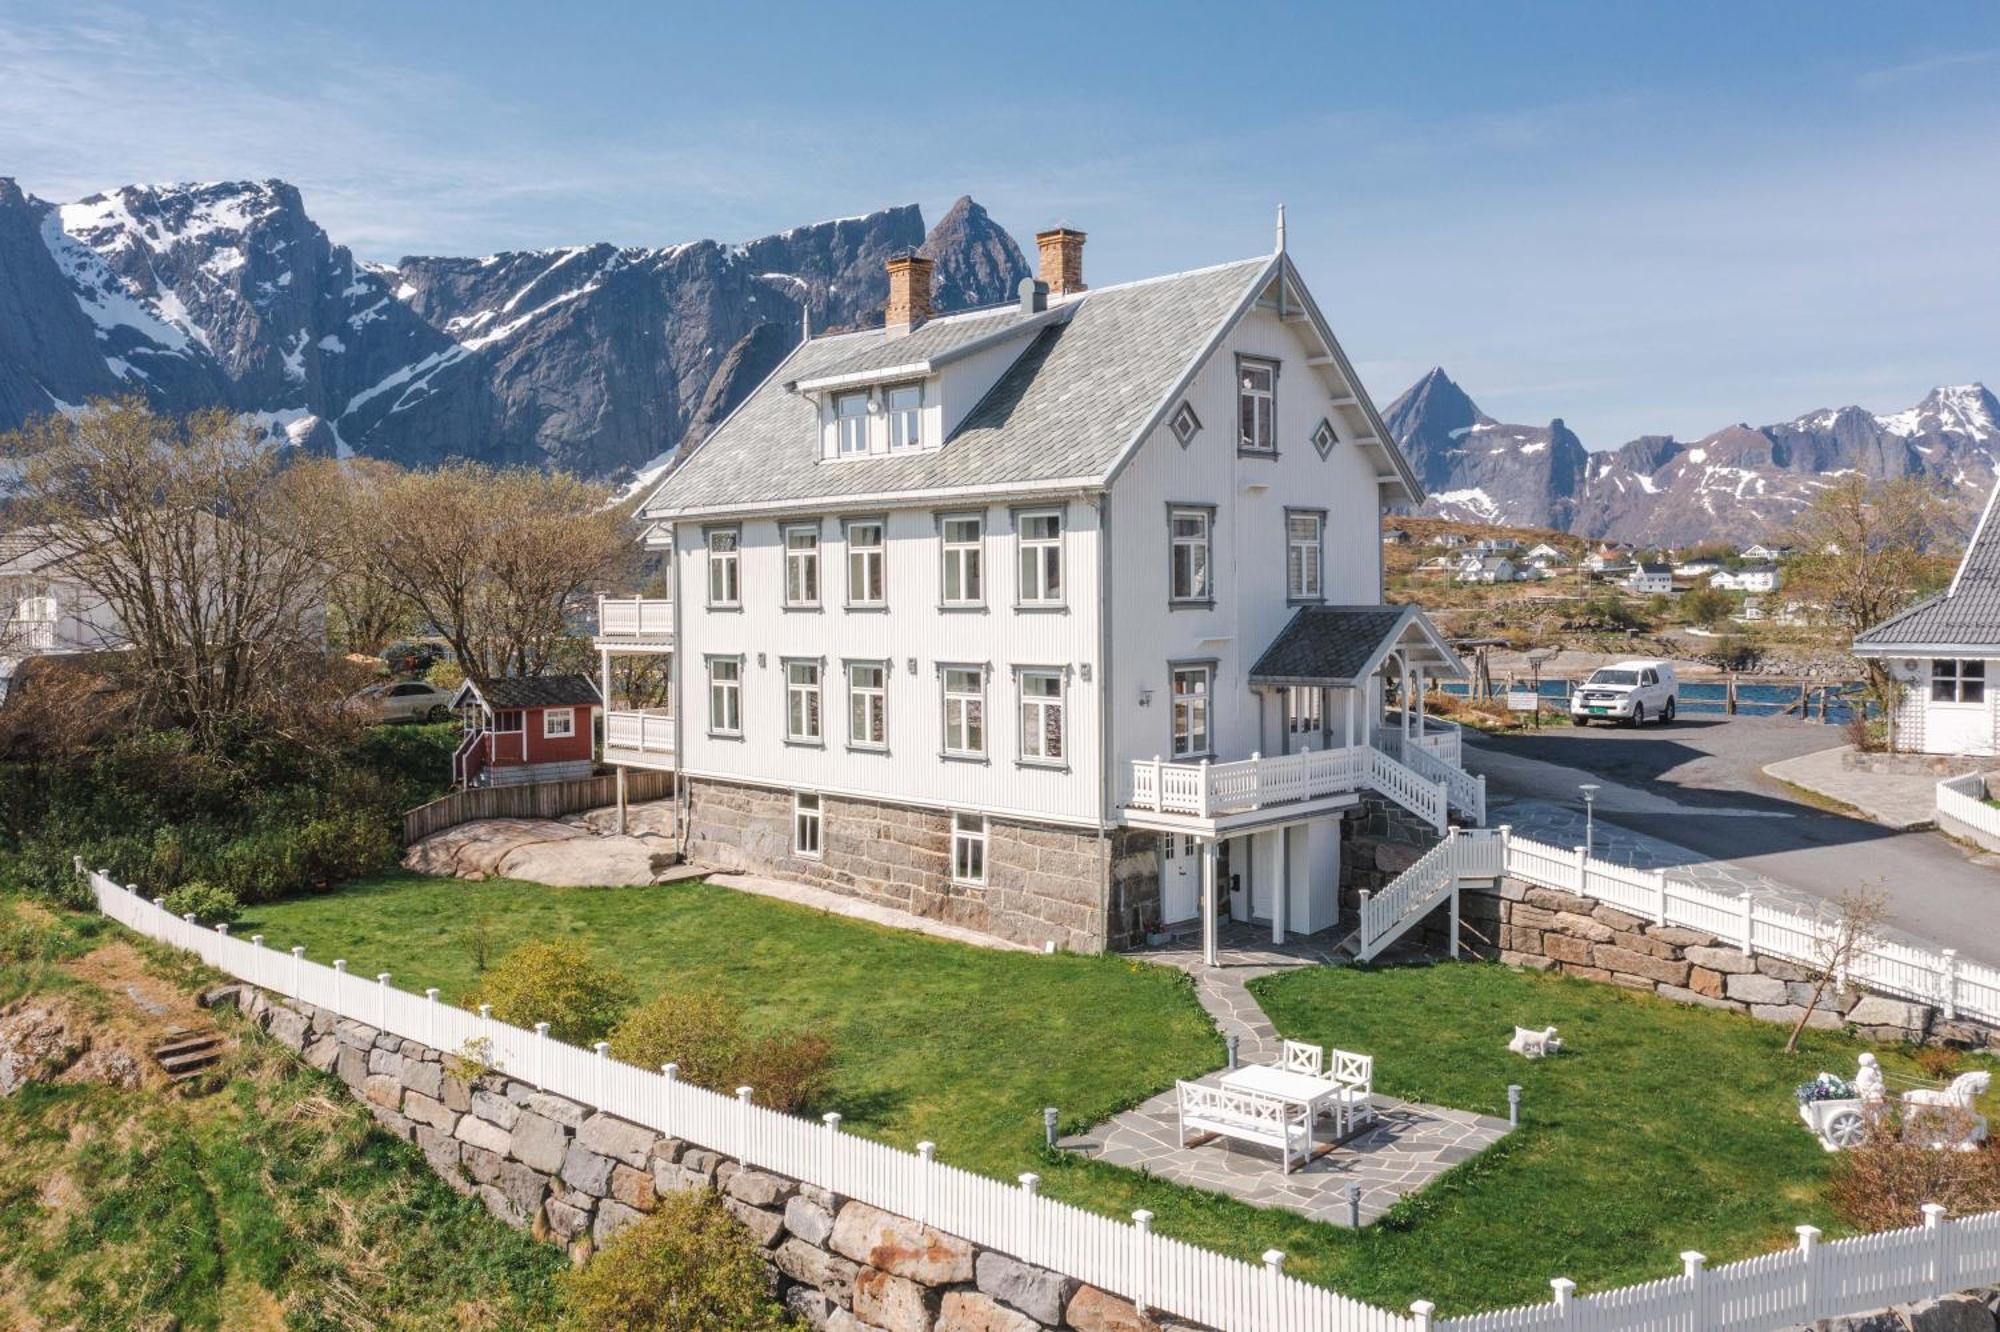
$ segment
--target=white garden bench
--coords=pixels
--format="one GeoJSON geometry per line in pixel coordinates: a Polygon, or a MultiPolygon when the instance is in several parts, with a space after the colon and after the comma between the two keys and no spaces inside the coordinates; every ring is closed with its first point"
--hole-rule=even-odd
{"type": "Polygon", "coordinates": [[[1280,1151],[1285,1172],[1294,1170],[1294,1156],[1301,1165],[1309,1159],[1313,1148],[1312,1128],[1313,1112],[1310,1106],[1272,1095],[1182,1081],[1177,1084],[1180,1132],[1179,1140],[1183,1147],[1195,1145],[1189,1142],[1190,1134],[1219,1136],[1274,1147],[1280,1151]]]}

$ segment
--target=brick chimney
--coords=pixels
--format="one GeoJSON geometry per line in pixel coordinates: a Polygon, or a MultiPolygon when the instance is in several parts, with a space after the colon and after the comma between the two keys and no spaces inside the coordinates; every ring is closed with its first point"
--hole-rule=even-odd
{"type": "Polygon", "coordinates": [[[906,334],[927,320],[932,314],[932,280],[934,263],[931,259],[912,254],[887,260],[889,295],[885,310],[885,329],[891,337],[906,334]]]}
{"type": "Polygon", "coordinates": [[[1035,238],[1039,251],[1039,279],[1046,283],[1051,294],[1059,295],[1086,290],[1082,272],[1082,251],[1087,234],[1065,227],[1059,227],[1037,233],[1035,238]]]}

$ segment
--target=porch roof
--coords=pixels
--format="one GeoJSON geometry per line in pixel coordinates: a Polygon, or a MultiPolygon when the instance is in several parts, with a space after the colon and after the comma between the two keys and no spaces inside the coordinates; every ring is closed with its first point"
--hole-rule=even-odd
{"type": "Polygon", "coordinates": [[[1418,606],[1302,606],[1254,664],[1249,675],[1251,686],[1357,687],[1376,671],[1392,652],[1401,650],[1408,661],[1425,666],[1437,675],[1463,679],[1467,672],[1457,655],[1418,606]]]}

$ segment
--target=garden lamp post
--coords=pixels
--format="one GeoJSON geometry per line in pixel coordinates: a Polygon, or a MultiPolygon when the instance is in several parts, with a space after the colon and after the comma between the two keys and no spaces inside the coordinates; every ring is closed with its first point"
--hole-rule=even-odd
{"type": "Polygon", "coordinates": [[[1583,783],[1578,787],[1582,793],[1586,810],[1586,826],[1585,851],[1587,856],[1594,854],[1594,799],[1600,785],[1596,783],[1583,783]]]}

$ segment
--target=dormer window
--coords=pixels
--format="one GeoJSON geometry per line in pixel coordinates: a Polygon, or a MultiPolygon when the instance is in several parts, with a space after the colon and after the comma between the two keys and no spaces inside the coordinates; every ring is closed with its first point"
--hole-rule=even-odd
{"type": "Polygon", "coordinates": [[[1278,369],[1277,362],[1265,359],[1238,356],[1239,452],[1269,455],[1275,453],[1275,383],[1278,369]]]}
{"type": "Polygon", "coordinates": [[[922,444],[922,386],[918,384],[890,387],[884,395],[888,425],[888,446],[891,452],[919,449],[922,444]]]}
{"type": "Polygon", "coordinates": [[[835,406],[838,456],[843,458],[865,456],[869,447],[869,394],[865,391],[841,395],[836,400],[835,406]]]}

